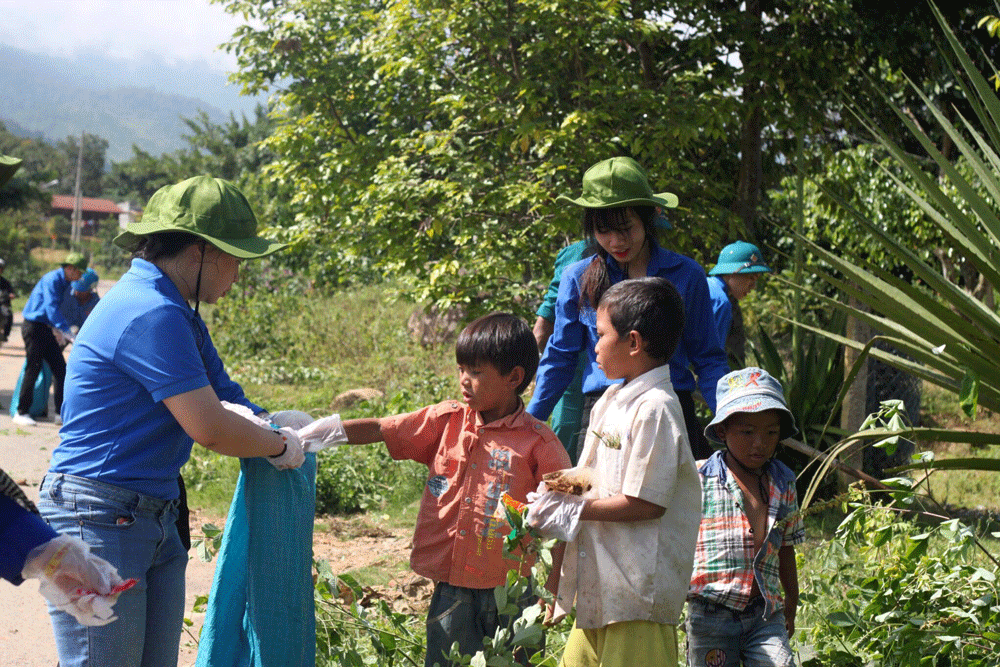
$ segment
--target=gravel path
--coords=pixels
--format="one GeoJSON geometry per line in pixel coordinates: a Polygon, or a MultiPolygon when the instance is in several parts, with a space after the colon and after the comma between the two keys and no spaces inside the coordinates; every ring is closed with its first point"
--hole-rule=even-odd
{"type": "MultiPolygon", "coordinates": [[[[0,403],[4,407],[0,414],[0,466],[19,482],[33,500],[38,498],[37,488],[47,469],[51,453],[58,443],[58,427],[51,421],[41,421],[36,427],[20,427],[12,423],[9,413],[12,391],[23,364],[24,352],[19,326],[21,314],[17,312],[10,340],[0,348],[0,403]]],[[[17,588],[0,580],[0,666],[35,667],[54,667],[57,663],[57,655],[46,606],[38,591],[37,581],[29,580],[17,588]]],[[[215,563],[202,563],[192,551],[187,573],[185,616],[196,624],[191,630],[196,633],[200,628],[202,617],[191,612],[196,596],[209,593],[215,563]]],[[[179,666],[186,667],[195,664],[196,648],[190,636],[186,633],[182,636],[179,666]]],[[[101,281],[97,291],[103,295],[112,283],[101,281]]],[[[49,415],[55,414],[50,402],[49,415]]]]}

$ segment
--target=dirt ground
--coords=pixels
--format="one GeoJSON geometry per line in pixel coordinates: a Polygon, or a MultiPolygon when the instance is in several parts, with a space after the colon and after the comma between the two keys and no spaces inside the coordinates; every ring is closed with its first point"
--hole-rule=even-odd
{"type": "MultiPolygon", "coordinates": [[[[20,427],[12,423],[8,410],[12,391],[23,363],[23,344],[17,326],[21,318],[18,312],[10,340],[0,348],[0,402],[4,408],[0,413],[0,466],[21,484],[31,498],[37,500],[37,488],[48,466],[50,454],[58,443],[58,427],[51,421],[42,421],[35,427],[20,427]]],[[[57,655],[45,605],[35,581],[28,581],[18,587],[0,581],[0,666],[51,667],[57,664],[57,655]]],[[[315,532],[314,557],[328,561],[334,572],[341,573],[359,568],[406,560],[411,538],[409,529],[373,529],[353,520],[322,520],[325,530],[315,532]]],[[[194,665],[197,652],[196,638],[204,616],[192,611],[196,597],[210,593],[215,562],[203,563],[192,550],[187,572],[185,617],[194,623],[182,636],[179,666],[184,667],[194,665]]],[[[410,578],[400,582],[391,582],[390,588],[407,591],[407,597],[423,597],[423,587],[410,578]]],[[[223,524],[224,517],[206,516],[194,509],[192,517],[192,533],[198,535],[201,523],[223,524]]],[[[102,294],[111,286],[103,282],[97,289],[102,294]]]]}

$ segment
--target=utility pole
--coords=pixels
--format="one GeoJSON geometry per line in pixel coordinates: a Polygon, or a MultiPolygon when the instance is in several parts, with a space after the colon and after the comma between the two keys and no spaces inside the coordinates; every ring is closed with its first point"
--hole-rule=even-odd
{"type": "Polygon", "coordinates": [[[75,183],[75,189],[74,208],[71,221],[71,232],[70,245],[71,249],[75,249],[79,247],[81,239],[82,216],[81,203],[81,180],[83,149],[84,139],[85,134],[82,130],[81,134],[78,155],[75,183]]]}

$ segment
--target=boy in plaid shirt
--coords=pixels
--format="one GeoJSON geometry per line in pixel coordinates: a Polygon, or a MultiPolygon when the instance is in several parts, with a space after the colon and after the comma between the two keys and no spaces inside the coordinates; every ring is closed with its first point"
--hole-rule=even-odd
{"type": "Polygon", "coordinates": [[[794,545],[804,541],[804,528],[798,509],[794,472],[773,457],[779,441],[797,433],[792,414],[786,406],[781,385],[764,370],[752,367],[728,373],[717,383],[717,415],[704,431],[707,438],[726,446],[701,464],[702,514],[688,599],[688,667],[783,667],[793,665],[789,639],[793,635],[798,593],[794,545]]]}

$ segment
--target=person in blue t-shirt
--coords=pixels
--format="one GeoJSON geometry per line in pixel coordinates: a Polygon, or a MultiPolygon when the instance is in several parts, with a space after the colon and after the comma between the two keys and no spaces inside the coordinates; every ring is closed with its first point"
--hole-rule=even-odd
{"type": "Polygon", "coordinates": [[[17,405],[17,412],[12,421],[18,425],[33,426],[37,424],[29,413],[34,396],[35,383],[42,370],[43,362],[47,362],[51,370],[54,400],[56,414],[61,413],[66,365],[62,350],[64,342],[73,340],[74,336],[60,308],[64,298],[70,290],[70,283],[80,278],[88,264],[88,259],[79,252],[70,252],[59,267],[45,274],[33,288],[23,311],[22,335],[25,347],[26,364],[17,405]]]}
{"type": "Polygon", "coordinates": [[[743,241],[736,241],[724,247],[720,253],[716,265],[709,272],[707,281],[719,339],[725,349],[731,369],[740,370],[746,365],[745,358],[746,333],[743,322],[743,317],[739,302],[756,288],[759,274],[770,273],[770,268],[764,263],[762,254],[756,245],[743,241]]]}
{"type": "Polygon", "coordinates": [[[86,628],[64,612],[49,609],[61,665],[176,665],[183,619],[187,557],[176,524],[179,502],[178,476],[195,442],[220,454],[237,457],[263,457],[278,469],[301,467],[305,456],[296,431],[269,423],[270,415],[246,398],[241,387],[229,378],[197,309],[200,302],[215,304],[235,283],[242,260],[263,257],[286,246],[257,236],[257,220],[243,194],[231,183],[205,175],[159,189],[149,201],[143,217],[115,239],[116,244],[134,253],[130,269],[103,297],[80,329],[68,361],[61,439],[40,487],[39,511],[54,530],[76,534],[125,578],[139,581],[116,601],[117,623],[105,628],[86,628]],[[240,410],[227,409],[224,400],[240,410]]]}
{"type": "Polygon", "coordinates": [[[683,296],[685,325],[682,339],[669,363],[672,384],[684,411],[685,424],[695,458],[705,458],[712,453],[696,414],[693,395],[696,385],[714,413],[716,383],[729,369],[714,324],[704,269],[692,259],[662,248],[655,240],[657,209],[675,208],[679,202],[673,193],[654,194],[644,170],[633,158],[615,157],[595,164],[583,176],[583,195],[575,199],[561,195],[558,199],[584,208],[584,235],[597,243],[597,255],[570,265],[563,272],[556,304],[554,329],[541,360],[528,413],[545,421],[573,377],[580,351],[586,351],[588,359],[583,370],[582,390],[585,398],[582,413],[580,449],[588,427],[590,409],[611,383],[599,368],[594,350],[596,343],[596,303],[610,286],[625,279],[648,276],[666,277],[683,296]]]}

